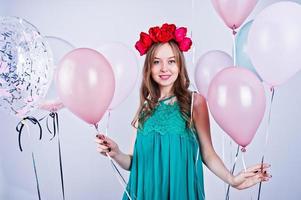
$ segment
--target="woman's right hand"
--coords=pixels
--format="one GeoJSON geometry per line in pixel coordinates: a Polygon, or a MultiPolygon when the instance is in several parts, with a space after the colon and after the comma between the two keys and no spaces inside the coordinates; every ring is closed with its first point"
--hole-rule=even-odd
{"type": "Polygon", "coordinates": [[[102,154],[102,155],[107,156],[107,154],[111,157],[113,158],[119,154],[121,153],[119,149],[118,144],[108,137],[100,133],[96,135],[96,137],[95,141],[98,145],[97,146],[97,151],[102,154]]]}

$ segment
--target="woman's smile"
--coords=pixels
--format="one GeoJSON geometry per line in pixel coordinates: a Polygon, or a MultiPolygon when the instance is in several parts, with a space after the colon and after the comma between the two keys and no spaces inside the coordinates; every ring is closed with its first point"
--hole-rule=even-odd
{"type": "Polygon", "coordinates": [[[172,76],[170,75],[159,75],[160,79],[163,80],[167,80],[172,76]]]}

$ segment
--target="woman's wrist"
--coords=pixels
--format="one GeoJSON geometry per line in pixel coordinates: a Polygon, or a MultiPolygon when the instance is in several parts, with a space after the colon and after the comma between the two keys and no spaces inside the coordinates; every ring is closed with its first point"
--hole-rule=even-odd
{"type": "Polygon", "coordinates": [[[116,160],[122,156],[123,154],[123,152],[118,149],[115,154],[116,155],[111,156],[111,159],[112,157],[115,161],[116,160]]]}
{"type": "Polygon", "coordinates": [[[124,153],[120,151],[120,152],[113,157],[111,158],[115,160],[114,161],[120,165],[123,169],[128,170],[130,169],[130,167],[132,159],[131,155],[127,154],[124,153]]]}
{"type": "Polygon", "coordinates": [[[228,183],[231,187],[235,187],[234,178],[235,177],[231,174],[229,174],[228,179],[228,183]]]}

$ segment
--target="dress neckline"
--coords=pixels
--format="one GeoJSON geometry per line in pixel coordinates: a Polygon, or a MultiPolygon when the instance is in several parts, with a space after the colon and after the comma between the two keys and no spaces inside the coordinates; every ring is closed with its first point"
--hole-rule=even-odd
{"type": "Polygon", "coordinates": [[[175,95],[171,95],[173,96],[166,97],[162,99],[158,100],[158,102],[164,102],[173,98],[174,96],[175,98],[175,95]]]}

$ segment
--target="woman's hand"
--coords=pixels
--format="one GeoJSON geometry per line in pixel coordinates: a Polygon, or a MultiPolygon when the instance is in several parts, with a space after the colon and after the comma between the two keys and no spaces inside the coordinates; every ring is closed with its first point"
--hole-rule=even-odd
{"type": "Polygon", "coordinates": [[[240,190],[248,188],[255,185],[256,184],[263,181],[264,182],[269,180],[272,176],[268,173],[267,174],[267,169],[271,166],[268,164],[258,164],[249,168],[245,171],[240,172],[240,173],[232,178],[231,185],[233,187],[240,190]]]}
{"type": "Polygon", "coordinates": [[[95,142],[98,144],[97,149],[98,152],[105,156],[107,156],[107,154],[111,157],[113,158],[121,153],[117,144],[111,139],[102,134],[97,134],[96,137],[95,142]]]}

